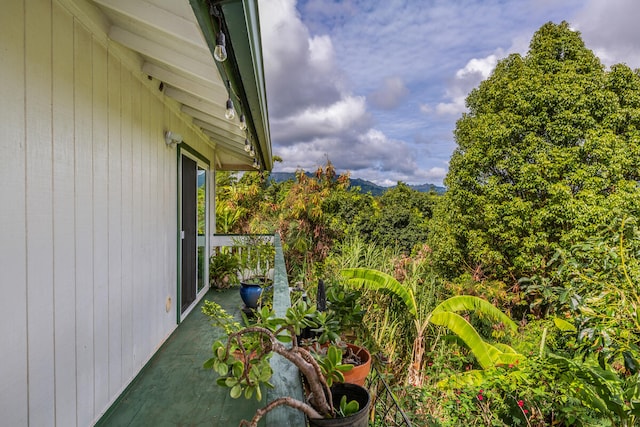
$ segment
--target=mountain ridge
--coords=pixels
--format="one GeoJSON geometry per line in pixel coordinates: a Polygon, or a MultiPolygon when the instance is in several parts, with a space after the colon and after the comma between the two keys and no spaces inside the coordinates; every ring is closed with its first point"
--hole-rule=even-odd
{"type": "MultiPolygon", "coordinates": [[[[386,191],[397,186],[381,186],[370,181],[359,178],[350,178],[350,187],[359,187],[362,194],[370,193],[374,196],[380,196],[386,191]]],[[[438,186],[428,183],[417,185],[407,185],[416,191],[423,192],[428,192],[433,191],[441,195],[446,191],[446,187],[438,186]]],[[[295,172],[271,172],[269,177],[277,183],[284,182],[290,180],[295,180],[295,172]]],[[[309,172],[305,172],[307,176],[311,177],[314,175],[309,172]]]]}

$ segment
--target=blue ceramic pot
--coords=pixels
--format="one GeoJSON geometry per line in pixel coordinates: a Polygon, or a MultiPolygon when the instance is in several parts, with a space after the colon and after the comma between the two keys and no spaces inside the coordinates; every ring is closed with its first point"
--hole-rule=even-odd
{"type": "Polygon", "coordinates": [[[246,307],[251,308],[258,308],[258,302],[262,294],[263,289],[260,283],[241,282],[240,295],[246,307]]]}

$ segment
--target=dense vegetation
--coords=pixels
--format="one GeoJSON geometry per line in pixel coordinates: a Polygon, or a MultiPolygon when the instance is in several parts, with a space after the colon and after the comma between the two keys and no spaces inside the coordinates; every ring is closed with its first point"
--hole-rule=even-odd
{"type": "Polygon", "coordinates": [[[567,23],[546,24],[533,36],[527,56],[514,54],[500,61],[491,76],[467,96],[468,113],[459,120],[454,134],[458,147],[452,157],[444,195],[418,192],[401,183],[378,198],[349,187],[349,175],[337,176],[330,162],[310,177],[299,171],[295,181],[275,183],[265,174],[218,174],[217,232],[280,232],[291,282],[299,282],[312,296],[319,277],[329,282],[328,297],[346,308],[343,323],[358,314],[365,317],[352,332],[373,350],[386,358],[386,370],[396,382],[399,393],[417,425],[554,426],[629,426],[640,422],[640,296],[637,289],[640,278],[640,188],[640,73],[618,64],[607,70],[567,23]],[[442,302],[456,295],[481,296],[517,323],[517,332],[484,316],[480,307],[461,316],[472,328],[459,330],[442,316],[442,302]],[[390,275],[409,298],[399,298],[397,293],[349,286],[339,272],[356,267],[373,270],[390,275]]]}

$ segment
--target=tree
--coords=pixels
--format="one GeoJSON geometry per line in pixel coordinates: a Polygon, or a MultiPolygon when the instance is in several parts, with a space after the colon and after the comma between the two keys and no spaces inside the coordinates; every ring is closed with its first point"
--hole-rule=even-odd
{"type": "Polygon", "coordinates": [[[323,210],[324,203],[333,193],[345,192],[349,182],[349,174],[344,174],[336,177],[335,167],[328,160],[326,166],[317,169],[314,177],[309,177],[302,170],[296,171],[296,181],[289,188],[278,207],[278,230],[281,234],[289,273],[306,275],[313,270],[314,264],[320,264],[327,256],[335,239],[342,230],[332,227],[331,218],[323,210]]]}
{"type": "Polygon", "coordinates": [[[378,214],[369,218],[372,223],[372,240],[381,245],[397,245],[404,253],[410,253],[416,244],[422,244],[426,241],[428,232],[428,222],[432,215],[432,206],[437,197],[436,193],[422,193],[412,189],[407,184],[400,182],[395,187],[388,190],[380,197],[379,202],[380,210],[378,214]]]}
{"type": "Polygon", "coordinates": [[[372,224],[371,218],[376,215],[379,210],[373,196],[370,193],[362,194],[359,187],[350,186],[344,191],[332,191],[324,201],[322,207],[330,222],[332,229],[341,230],[344,235],[354,235],[362,237],[369,241],[375,224],[372,224]]]}
{"type": "Polygon", "coordinates": [[[240,177],[234,172],[218,171],[216,174],[216,191],[215,195],[216,203],[216,232],[229,233],[247,232],[250,216],[258,202],[263,185],[262,174],[255,172],[248,172],[240,177]]]}
{"type": "Polygon", "coordinates": [[[584,44],[578,32],[571,30],[567,22],[556,25],[549,22],[536,31],[525,58],[516,53],[500,61],[491,76],[467,97],[468,112],[456,123],[455,138],[458,146],[453,155],[445,182],[448,189],[435,211],[430,243],[434,251],[434,259],[442,270],[454,276],[470,270],[477,280],[502,280],[516,287],[520,277],[548,276],[550,260],[555,252],[585,238],[623,212],[637,214],[640,207],[638,185],[640,167],[640,75],[624,65],[616,65],[606,72],[600,61],[584,44]]]}

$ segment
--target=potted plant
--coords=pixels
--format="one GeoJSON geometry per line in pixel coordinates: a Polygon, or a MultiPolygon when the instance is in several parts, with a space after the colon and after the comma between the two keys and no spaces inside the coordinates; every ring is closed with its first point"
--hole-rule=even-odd
{"type": "Polygon", "coordinates": [[[342,327],[340,321],[334,312],[329,309],[323,312],[316,310],[308,315],[307,322],[316,326],[309,326],[305,328],[306,332],[300,341],[303,347],[307,349],[315,356],[325,356],[329,347],[335,347],[341,351],[341,363],[345,365],[350,365],[354,367],[348,371],[343,372],[344,378],[344,382],[363,386],[371,368],[371,356],[369,352],[366,348],[344,340],[342,334],[342,327]]]}
{"type": "Polygon", "coordinates": [[[362,325],[362,320],[364,316],[364,311],[357,301],[357,292],[347,289],[343,289],[337,285],[330,286],[326,293],[324,283],[321,279],[318,284],[317,301],[317,309],[309,317],[310,322],[316,325],[315,327],[307,327],[303,342],[313,353],[322,355],[326,353],[329,344],[333,344],[342,350],[342,363],[354,366],[351,370],[344,372],[344,382],[364,386],[366,378],[371,371],[371,356],[367,348],[355,344],[355,338],[353,332],[357,325],[362,325]]]}
{"type": "Polygon", "coordinates": [[[240,270],[240,262],[237,256],[229,252],[221,252],[211,256],[209,266],[209,274],[211,286],[221,289],[225,289],[235,285],[239,282],[238,274],[240,270]]]}
{"type": "Polygon", "coordinates": [[[240,265],[241,283],[240,294],[242,299],[246,307],[253,309],[257,309],[264,288],[271,286],[272,279],[271,274],[274,263],[275,253],[275,249],[269,236],[243,236],[242,238],[236,239],[235,244],[243,247],[244,250],[240,253],[240,265]]]}
{"type": "Polygon", "coordinates": [[[204,367],[215,370],[220,376],[217,381],[219,385],[230,388],[230,397],[235,398],[243,397],[261,400],[264,387],[268,387],[272,372],[269,360],[273,353],[279,354],[298,368],[303,377],[307,392],[305,401],[297,400],[289,396],[281,397],[270,402],[264,407],[257,410],[253,418],[249,421],[244,420],[240,425],[255,427],[261,418],[268,412],[281,405],[286,405],[301,411],[308,417],[311,426],[320,426],[331,425],[331,421],[340,420],[340,426],[364,427],[368,425],[368,410],[370,403],[369,392],[363,387],[352,384],[342,384],[343,373],[351,368],[342,364],[341,349],[331,346],[324,356],[314,356],[306,349],[299,346],[296,337],[305,326],[316,326],[309,320],[315,309],[302,301],[287,310],[286,317],[276,318],[273,312],[264,307],[256,313],[256,323],[241,327],[230,319],[223,319],[219,314],[213,313],[216,323],[226,325],[227,337],[212,344],[213,357],[204,363],[204,367]]]}

